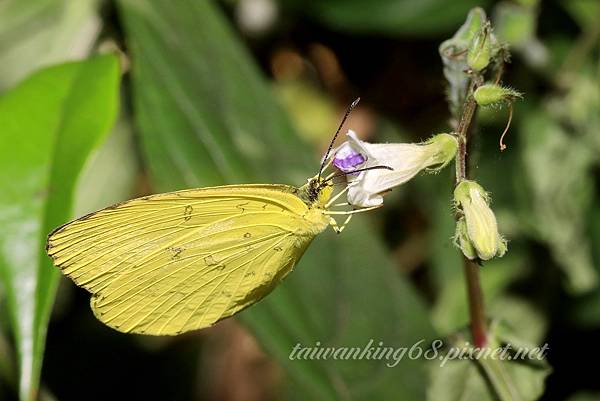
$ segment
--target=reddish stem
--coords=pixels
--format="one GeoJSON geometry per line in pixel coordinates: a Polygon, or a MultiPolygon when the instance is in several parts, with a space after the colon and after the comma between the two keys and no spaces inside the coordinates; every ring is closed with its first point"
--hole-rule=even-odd
{"type": "MultiPolygon", "coordinates": [[[[484,347],[487,343],[487,328],[483,295],[481,289],[479,270],[479,266],[463,256],[468,299],[470,315],[470,324],[473,340],[475,347],[484,347]]],[[[468,156],[468,146],[467,148],[469,130],[477,108],[477,104],[472,94],[483,81],[482,77],[477,75],[473,77],[462,109],[462,114],[457,127],[457,133],[459,146],[457,151],[456,160],[456,184],[467,178],[468,156]]]]}

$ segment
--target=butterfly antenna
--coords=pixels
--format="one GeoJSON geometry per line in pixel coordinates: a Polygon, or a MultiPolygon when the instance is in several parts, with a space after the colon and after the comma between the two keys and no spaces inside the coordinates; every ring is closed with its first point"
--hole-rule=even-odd
{"type": "Polygon", "coordinates": [[[320,167],[317,183],[321,180],[321,175],[327,162],[330,153],[333,147],[334,143],[342,128],[349,115],[352,111],[358,104],[361,98],[359,97],[351,103],[348,107],[341,122],[338,127],[330,143],[327,151],[320,167]]]}

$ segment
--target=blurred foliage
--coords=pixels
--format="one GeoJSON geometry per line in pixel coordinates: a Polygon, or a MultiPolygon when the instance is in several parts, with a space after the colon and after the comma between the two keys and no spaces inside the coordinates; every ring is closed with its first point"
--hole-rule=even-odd
{"type": "Polygon", "coordinates": [[[37,68],[68,60],[78,59],[86,57],[97,39],[102,23],[98,14],[99,0],[81,0],[77,1],[63,0],[37,0],[31,1],[5,0],[0,3],[0,65],[2,65],[2,74],[0,74],[0,91],[8,88],[37,68]]]}
{"type": "MultiPolygon", "coordinates": [[[[117,386],[127,383],[122,398],[221,399],[248,401],[272,399],[532,400],[539,398],[547,381],[543,401],[600,399],[595,370],[584,370],[579,345],[594,341],[600,333],[600,198],[598,194],[600,131],[600,2],[589,0],[558,1],[334,0],[307,3],[296,0],[163,1],[157,0],[0,0],[0,367],[0,399],[36,399],[46,330],[59,274],[42,252],[47,232],[71,218],[135,195],[222,183],[279,182],[300,185],[313,174],[343,108],[359,94],[364,98],[347,125],[371,141],[418,141],[449,129],[448,105],[443,98],[443,75],[461,84],[463,69],[450,58],[436,59],[441,42],[459,49],[471,23],[452,37],[474,5],[485,7],[500,39],[510,42],[513,58],[503,82],[524,92],[525,100],[517,104],[503,154],[498,151],[498,138],[506,122],[507,110],[482,110],[478,116],[478,132],[471,151],[471,172],[491,193],[500,228],[510,240],[508,255],[481,267],[482,283],[496,342],[519,344],[550,344],[549,363],[536,366],[503,362],[450,361],[444,366],[406,358],[392,369],[383,361],[289,360],[289,353],[297,343],[307,346],[363,346],[371,339],[397,348],[440,337],[460,342],[469,319],[461,257],[452,244],[451,171],[420,177],[386,197],[386,208],[353,221],[341,237],[327,233],[316,239],[294,273],[265,300],[236,317],[258,342],[230,321],[201,332],[175,338],[147,339],[113,332],[94,320],[86,302],[88,295],[64,282],[50,323],[47,363],[41,373],[41,397],[107,399],[117,386]],[[120,89],[116,55],[94,56],[116,48],[125,76],[120,89]]],[[[450,99],[456,109],[465,94],[450,87],[450,99]]],[[[587,360],[600,359],[598,351],[589,346],[587,360]]]]}
{"type": "Polygon", "coordinates": [[[298,0],[282,0],[284,6],[296,8],[326,23],[335,29],[366,33],[379,33],[395,35],[403,34],[414,35],[429,35],[453,28],[464,20],[464,17],[473,6],[485,6],[488,1],[466,0],[458,0],[450,3],[444,0],[431,0],[415,2],[408,0],[378,0],[370,1],[367,7],[363,0],[334,0],[311,2],[305,2],[298,0]]]}
{"type": "Polygon", "coordinates": [[[45,254],[45,240],[48,232],[71,216],[74,191],[79,173],[91,151],[98,146],[111,127],[117,110],[118,67],[116,58],[104,56],[77,63],[71,63],[46,69],[32,76],[0,98],[0,124],[2,128],[2,174],[1,223],[4,229],[0,238],[3,250],[0,261],[0,272],[4,286],[17,345],[18,360],[20,368],[20,399],[37,399],[37,384],[43,354],[47,321],[52,307],[58,274],[45,254]]]}

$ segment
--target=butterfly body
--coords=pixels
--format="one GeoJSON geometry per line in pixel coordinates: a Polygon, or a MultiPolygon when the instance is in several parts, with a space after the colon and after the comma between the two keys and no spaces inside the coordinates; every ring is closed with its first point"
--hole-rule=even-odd
{"type": "Polygon", "coordinates": [[[209,326],[239,311],[263,298],[291,271],[315,236],[327,228],[332,220],[326,213],[326,204],[331,195],[331,186],[320,186],[320,179],[314,178],[301,188],[283,185],[239,185],[187,190],[149,196],[124,202],[88,215],[59,227],[48,236],[47,252],[59,268],[78,285],[92,292],[91,306],[98,319],[119,331],[158,335],[172,335],[209,326]]]}

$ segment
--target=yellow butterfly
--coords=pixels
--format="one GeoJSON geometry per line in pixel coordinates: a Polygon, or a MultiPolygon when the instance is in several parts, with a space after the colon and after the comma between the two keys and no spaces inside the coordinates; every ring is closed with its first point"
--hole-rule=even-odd
{"type": "MultiPolygon", "coordinates": [[[[338,175],[321,178],[330,150],[330,146],[319,173],[300,188],[284,185],[235,185],[186,190],[142,197],[111,206],[68,223],[56,229],[49,235],[46,250],[56,266],[77,284],[92,293],[91,308],[98,319],[118,331],[154,335],[173,335],[209,326],[246,308],[264,297],[292,270],[313,239],[330,225],[339,233],[353,214],[372,209],[368,208],[346,211],[330,211],[334,203],[345,191],[333,196],[332,179],[338,175]],[[341,228],[333,218],[334,213],[349,215],[341,228]]],[[[337,131],[336,137],[350,110],[357,104],[358,99],[349,108],[337,131]]]]}

